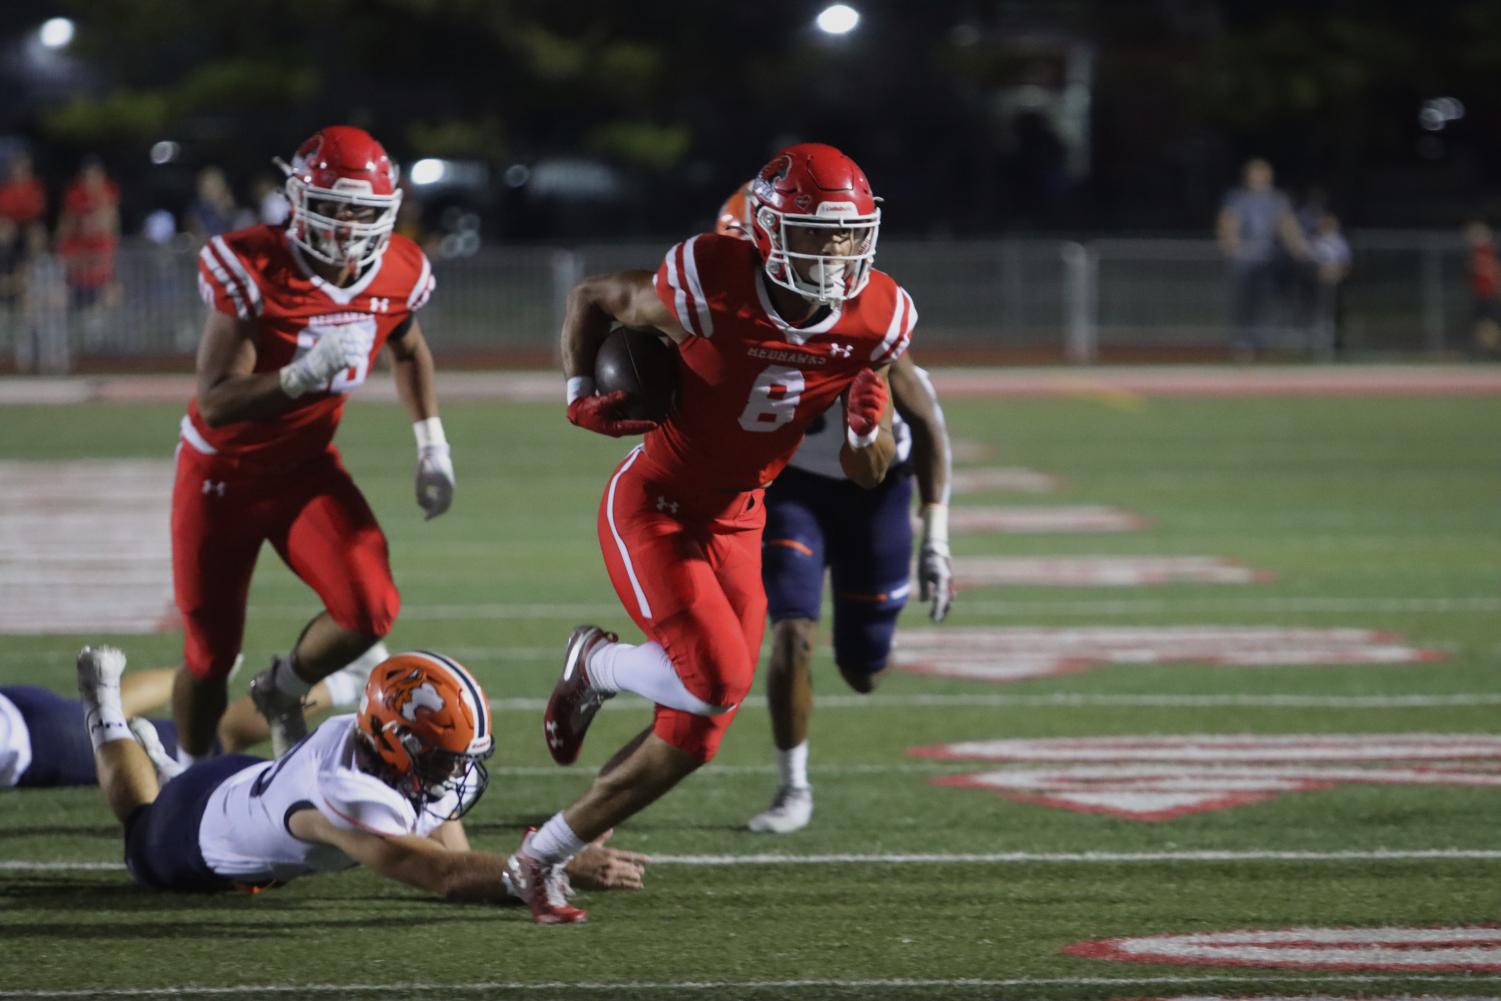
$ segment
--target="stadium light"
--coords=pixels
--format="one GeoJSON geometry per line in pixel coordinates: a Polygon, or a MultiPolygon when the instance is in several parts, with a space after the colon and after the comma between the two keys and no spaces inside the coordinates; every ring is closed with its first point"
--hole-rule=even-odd
{"type": "Polygon", "coordinates": [[[433,158],[425,158],[416,161],[412,166],[409,175],[412,183],[419,186],[435,184],[443,179],[447,172],[447,165],[444,160],[433,158]]]}
{"type": "Polygon", "coordinates": [[[153,144],[150,150],[150,161],[156,165],[164,165],[172,162],[178,157],[181,148],[177,142],[169,140],[162,140],[153,144]]]}
{"type": "Polygon", "coordinates": [[[39,38],[43,46],[49,49],[61,49],[70,44],[75,34],[75,25],[71,19],[63,17],[55,17],[44,22],[38,32],[39,38]]]}
{"type": "Polygon", "coordinates": [[[853,30],[860,22],[860,14],[856,9],[844,4],[835,4],[826,8],[818,14],[815,23],[819,30],[829,35],[843,35],[853,30]]]}

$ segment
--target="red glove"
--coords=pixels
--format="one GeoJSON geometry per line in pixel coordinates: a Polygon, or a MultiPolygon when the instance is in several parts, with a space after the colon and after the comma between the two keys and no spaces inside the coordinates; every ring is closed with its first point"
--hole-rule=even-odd
{"type": "Polygon", "coordinates": [[[629,394],[623,389],[606,395],[588,395],[577,398],[568,406],[567,419],[575,425],[600,434],[612,437],[643,434],[657,427],[657,422],[646,420],[633,420],[619,417],[614,410],[629,399],[629,394]]]}
{"type": "Polygon", "coordinates": [[[867,367],[861,370],[850,386],[846,407],[847,424],[852,436],[867,445],[873,440],[880,427],[881,419],[889,400],[889,390],[883,378],[867,367]]]}

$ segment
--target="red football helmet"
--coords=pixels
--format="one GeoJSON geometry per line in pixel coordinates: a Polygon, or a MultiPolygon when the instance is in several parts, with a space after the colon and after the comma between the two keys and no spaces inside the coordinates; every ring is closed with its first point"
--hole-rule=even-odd
{"type": "Polygon", "coordinates": [[[807,143],[790,146],[778,153],[750,183],[753,239],[762,257],[766,274],[774,283],[818,302],[829,303],[855,298],[866,285],[875,254],[880,218],[879,202],[860,168],[838,149],[822,144],[807,143]]]}
{"type": "Polygon", "coordinates": [[[717,234],[752,241],[750,204],[749,191],[751,182],[745,182],[721,206],[716,222],[715,230],[717,234]]]}
{"type": "Polygon", "coordinates": [[[372,669],[362,698],[357,719],[360,733],[378,761],[382,777],[423,810],[453,794],[457,800],[445,818],[454,819],[466,812],[479,798],[489,781],[484,762],[494,750],[490,710],[487,698],[472,674],[457,662],[438,653],[419,651],[394,655],[372,669]]]}
{"type": "Polygon", "coordinates": [[[286,190],[291,209],[288,230],[291,238],[302,251],[326,264],[360,270],[383,254],[393,231],[402,194],[397,187],[398,171],[380,144],[364,130],[348,126],[329,126],[316,133],[298,148],[290,166],[278,158],[275,162],[287,173],[286,190]]]}

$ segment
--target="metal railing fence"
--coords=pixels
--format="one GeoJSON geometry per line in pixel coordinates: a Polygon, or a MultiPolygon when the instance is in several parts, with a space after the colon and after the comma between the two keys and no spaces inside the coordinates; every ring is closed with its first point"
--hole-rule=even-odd
{"type": "MultiPolygon", "coordinates": [[[[908,288],[921,314],[918,342],[923,348],[979,354],[1021,350],[1083,362],[1144,350],[1218,351],[1230,343],[1228,271],[1212,239],[1110,238],[1083,241],[1025,238],[973,241],[882,240],[878,264],[908,288]]],[[[58,261],[46,255],[22,264],[23,293],[0,296],[0,358],[9,355],[20,370],[66,371],[85,359],[191,357],[202,325],[203,307],[196,292],[196,247],[159,247],[129,241],[118,251],[115,288],[86,302],[69,289],[58,261]]],[[[439,287],[424,315],[424,326],[437,350],[464,353],[546,352],[556,337],[566,292],[580,276],[604,271],[656,267],[667,242],[488,248],[471,257],[434,262],[439,287]]],[[[1360,232],[1352,235],[1353,271],[1343,290],[1343,344],[1350,353],[1438,353],[1464,345],[1471,313],[1464,246],[1450,232],[1360,232]]],[[[1318,350],[1306,275],[1290,264],[1278,270],[1266,320],[1268,346],[1292,352],[1318,350]]]]}

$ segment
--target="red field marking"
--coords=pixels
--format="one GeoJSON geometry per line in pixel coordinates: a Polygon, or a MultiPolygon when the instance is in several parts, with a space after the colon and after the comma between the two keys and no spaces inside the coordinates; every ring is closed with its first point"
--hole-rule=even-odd
{"type": "Polygon", "coordinates": [[[173,468],[166,462],[131,460],[79,460],[63,462],[0,462],[0,635],[90,632],[145,633],[170,629],[174,621],[170,568],[169,507],[173,468]]]}
{"type": "Polygon", "coordinates": [[[1347,735],[1186,735],[973,741],[909,748],[911,756],[943,760],[1008,762],[1013,766],[974,774],[936,776],[929,781],[936,785],[988,791],[1008,800],[1085,813],[1100,813],[1134,821],[1162,821],[1265,801],[1287,793],[1321,791],[1349,784],[1444,786],[1501,789],[1501,736],[1399,733],[1347,735]]]}
{"type": "Polygon", "coordinates": [[[1301,928],[1233,931],[1112,938],[1072,944],[1061,950],[1068,954],[1109,961],[1179,965],[1244,966],[1299,969],[1486,972],[1501,971],[1501,926],[1469,925],[1443,928],[1415,927],[1371,928],[1301,928]]]}
{"type": "Polygon", "coordinates": [[[1016,586],[1136,587],[1177,583],[1215,584],[1241,584],[1274,580],[1274,574],[1252,569],[1223,558],[1206,556],[1063,556],[1059,557],[957,557],[952,561],[955,577],[961,587],[1016,586]]]}
{"type": "Polygon", "coordinates": [[[1188,627],[1005,627],[898,631],[893,660],[903,670],[921,674],[1001,682],[1084,671],[1107,666],[1189,662],[1238,667],[1307,666],[1339,664],[1407,665],[1444,659],[1444,652],[1407,646],[1398,635],[1358,629],[1291,629],[1272,627],[1196,626],[1188,627]]]}
{"type": "Polygon", "coordinates": [[[1075,506],[1009,507],[954,506],[949,509],[950,529],[956,533],[985,534],[1103,533],[1136,531],[1150,524],[1147,518],[1117,508],[1101,505],[1073,505],[1075,506]]]}
{"type": "Polygon", "coordinates": [[[993,467],[954,470],[950,480],[951,490],[956,494],[984,492],[1008,492],[1038,494],[1052,492],[1064,484],[1062,478],[1030,469],[1018,467],[993,467]]]}
{"type": "Polygon", "coordinates": [[[988,443],[960,437],[950,439],[950,452],[952,460],[956,462],[980,462],[991,461],[996,457],[998,449],[988,443]]]}

